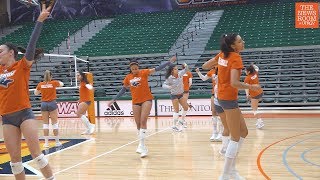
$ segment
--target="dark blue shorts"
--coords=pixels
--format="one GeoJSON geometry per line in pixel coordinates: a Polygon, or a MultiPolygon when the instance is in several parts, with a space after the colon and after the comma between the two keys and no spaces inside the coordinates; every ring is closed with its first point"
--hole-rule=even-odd
{"type": "Polygon", "coordinates": [[[141,103],[132,104],[135,105],[142,106],[143,103],[148,101],[151,102],[153,101],[151,100],[147,100],[141,103]]]}
{"type": "Polygon", "coordinates": [[[20,128],[21,124],[26,120],[31,119],[35,119],[35,117],[31,109],[32,108],[30,108],[21,110],[20,111],[5,115],[2,115],[2,124],[9,124],[17,127],[20,128]]]}
{"type": "Polygon", "coordinates": [[[253,99],[261,99],[263,95],[263,93],[260,94],[254,97],[250,97],[253,99]]]}
{"type": "Polygon", "coordinates": [[[41,102],[41,111],[48,111],[50,112],[56,110],[58,107],[56,102],[55,100],[53,101],[45,102],[41,102]]]}
{"type": "Polygon", "coordinates": [[[218,105],[214,104],[215,112],[216,110],[217,114],[224,113],[224,111],[222,107],[218,105]]]}
{"type": "Polygon", "coordinates": [[[231,109],[235,109],[239,107],[238,105],[238,101],[236,100],[218,100],[219,103],[221,107],[225,110],[231,109]]]}
{"type": "Polygon", "coordinates": [[[171,93],[171,100],[177,99],[181,99],[183,96],[183,94],[173,95],[171,93]]]}

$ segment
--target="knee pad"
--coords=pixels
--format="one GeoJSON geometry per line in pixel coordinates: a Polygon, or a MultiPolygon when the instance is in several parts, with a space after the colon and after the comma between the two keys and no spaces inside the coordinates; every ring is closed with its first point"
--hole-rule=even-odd
{"type": "Polygon", "coordinates": [[[59,129],[58,123],[52,125],[53,129],[59,129]]]}
{"type": "Polygon", "coordinates": [[[20,173],[24,171],[24,165],[23,167],[22,162],[18,162],[14,163],[10,162],[11,170],[14,175],[20,174],[20,173]]]}
{"type": "Polygon", "coordinates": [[[44,155],[45,154],[40,154],[39,156],[34,159],[38,165],[40,169],[41,169],[48,165],[48,161],[44,155]]]}
{"type": "Polygon", "coordinates": [[[43,129],[49,129],[49,124],[43,124],[43,129]]]}
{"type": "Polygon", "coordinates": [[[230,140],[226,151],[225,156],[229,158],[235,158],[237,154],[238,150],[238,142],[237,142],[230,140]]]}

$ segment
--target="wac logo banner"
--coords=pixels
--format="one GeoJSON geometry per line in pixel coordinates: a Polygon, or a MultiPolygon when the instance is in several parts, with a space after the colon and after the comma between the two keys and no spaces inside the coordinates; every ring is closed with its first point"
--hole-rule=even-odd
{"type": "MultiPolygon", "coordinates": [[[[87,141],[87,139],[59,139],[62,144],[62,146],[55,147],[55,141],[50,139],[49,144],[49,148],[44,148],[42,149],[42,153],[46,155],[51,153],[58,152],[64,149],[75,145],[87,141]]],[[[10,157],[8,152],[5,146],[4,141],[0,141],[0,178],[1,180],[1,176],[13,175],[11,171],[10,162],[10,157]]],[[[26,175],[36,175],[36,173],[31,170],[28,169],[24,164],[26,164],[32,160],[32,158],[25,140],[22,140],[21,145],[21,150],[22,162],[25,168],[24,168],[26,175]]],[[[45,140],[40,140],[40,147],[43,147],[44,141],[45,140]]],[[[36,168],[38,170],[39,170],[37,166],[36,168]]]]}

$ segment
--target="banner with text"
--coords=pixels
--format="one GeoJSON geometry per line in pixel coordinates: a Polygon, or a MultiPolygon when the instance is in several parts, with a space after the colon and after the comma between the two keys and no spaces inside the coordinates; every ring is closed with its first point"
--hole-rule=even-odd
{"type": "MultiPolygon", "coordinates": [[[[100,117],[107,116],[133,116],[132,105],[132,101],[130,100],[121,100],[117,101],[109,107],[107,105],[108,101],[100,101],[99,104],[99,115],[100,117]]],[[[153,99],[152,103],[152,107],[150,112],[150,116],[155,116],[155,108],[154,106],[155,102],[153,99]]]]}
{"type": "MultiPolygon", "coordinates": [[[[78,109],[79,102],[75,101],[69,101],[65,102],[59,102],[57,103],[58,107],[58,117],[68,118],[73,117],[77,117],[76,113],[78,109]]],[[[98,116],[97,109],[97,103],[95,100],[95,116],[98,116]]]]}
{"type": "MultiPolygon", "coordinates": [[[[191,107],[188,112],[187,115],[211,115],[211,99],[189,99],[188,102],[189,105],[191,105],[191,107]]],[[[157,115],[160,116],[172,116],[172,114],[174,110],[172,105],[172,101],[168,99],[168,100],[163,99],[159,99],[157,102],[157,115]]]]}

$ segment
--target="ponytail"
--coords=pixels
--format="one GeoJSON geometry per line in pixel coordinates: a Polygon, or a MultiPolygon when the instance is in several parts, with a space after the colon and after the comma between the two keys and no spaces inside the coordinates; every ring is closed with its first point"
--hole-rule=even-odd
{"type": "Polygon", "coordinates": [[[224,54],[224,58],[228,58],[230,54],[230,52],[234,52],[234,50],[231,46],[235,41],[237,36],[239,35],[235,33],[231,33],[233,34],[226,34],[222,35],[220,43],[220,49],[223,53],[224,54]]]}
{"type": "Polygon", "coordinates": [[[46,70],[44,74],[44,81],[47,82],[51,81],[52,75],[51,71],[47,70],[46,70]]]}

